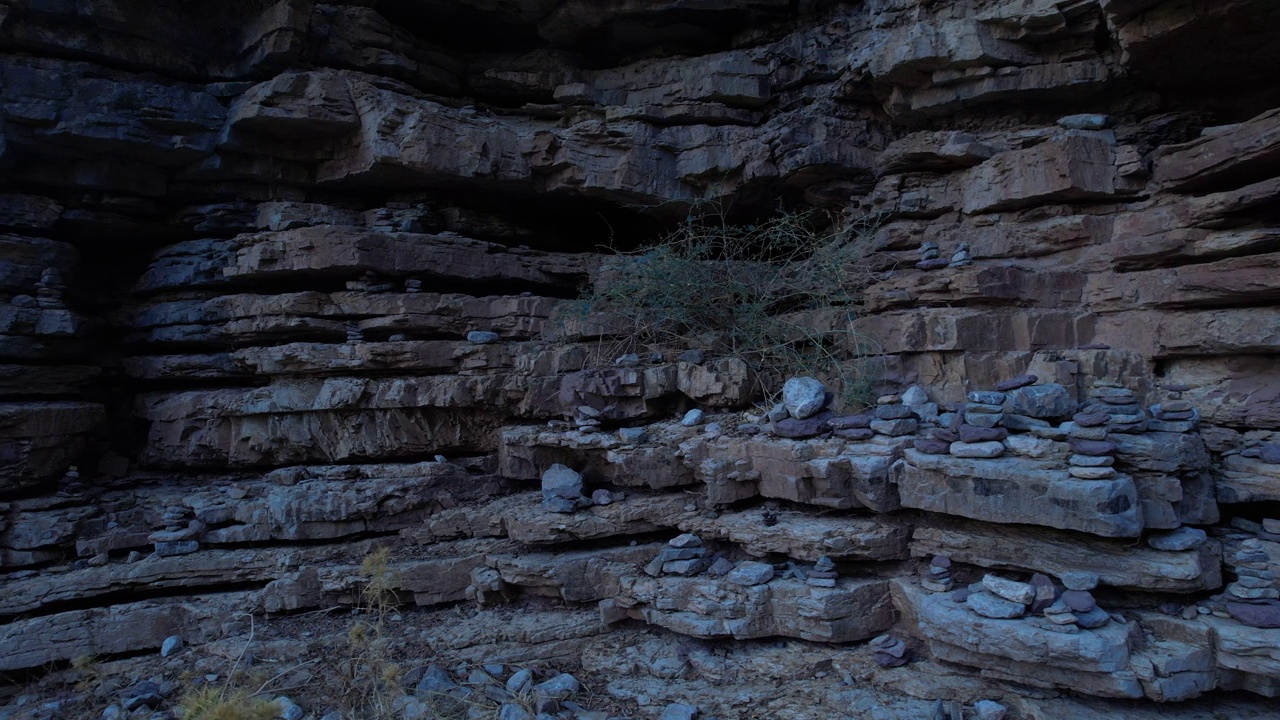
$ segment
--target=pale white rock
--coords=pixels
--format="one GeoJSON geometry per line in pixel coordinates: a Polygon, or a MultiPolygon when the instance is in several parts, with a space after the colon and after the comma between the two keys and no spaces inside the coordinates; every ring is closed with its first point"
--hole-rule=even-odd
{"type": "Polygon", "coordinates": [[[988,574],[983,577],[982,584],[987,590],[1004,599],[1017,603],[1028,604],[1035,599],[1035,587],[1030,584],[1012,580],[995,575],[988,574]]]}
{"type": "Polygon", "coordinates": [[[797,377],[787,380],[783,387],[783,402],[791,417],[801,419],[809,417],[820,411],[826,404],[827,389],[820,381],[811,377],[797,377]]]}
{"type": "Polygon", "coordinates": [[[1027,434],[1014,434],[1005,438],[1003,443],[1010,453],[1024,457],[1041,458],[1051,457],[1065,449],[1063,445],[1052,440],[1037,437],[1027,434]]]}
{"type": "Polygon", "coordinates": [[[974,707],[976,714],[977,720],[1004,720],[1008,711],[1003,705],[991,700],[979,700],[974,707]]]}
{"type": "Polygon", "coordinates": [[[774,577],[774,569],[772,565],[765,563],[748,561],[741,563],[726,576],[726,580],[737,585],[750,586],[766,583],[774,577]]]}
{"type": "Polygon", "coordinates": [[[968,596],[965,603],[976,613],[984,617],[995,619],[1010,619],[1022,617],[1025,613],[1027,607],[1020,603],[1009,601],[986,592],[977,592],[968,596]]]}
{"type": "Polygon", "coordinates": [[[929,398],[927,392],[917,385],[911,387],[903,393],[901,399],[903,404],[910,406],[918,405],[922,405],[929,402],[929,398]]]}
{"type": "Polygon", "coordinates": [[[996,458],[1001,456],[1006,449],[1000,441],[990,441],[974,443],[968,443],[957,441],[950,444],[950,454],[956,457],[965,458],[996,458]]]}

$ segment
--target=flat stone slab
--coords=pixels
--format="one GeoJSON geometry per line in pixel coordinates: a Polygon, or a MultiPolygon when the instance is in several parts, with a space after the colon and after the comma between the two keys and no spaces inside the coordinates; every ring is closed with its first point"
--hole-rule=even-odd
{"type": "Polygon", "coordinates": [[[774,580],[765,584],[743,587],[723,580],[704,577],[681,578],[668,576],[653,578],[642,574],[619,578],[620,590],[613,602],[618,611],[630,617],[689,636],[704,638],[730,637],[741,639],[784,636],[819,642],[850,642],[867,639],[880,634],[892,626],[894,619],[893,605],[889,597],[889,582],[881,579],[840,578],[833,589],[813,587],[799,580],[774,580]]]}
{"type": "Polygon", "coordinates": [[[824,555],[841,560],[877,560],[906,559],[910,529],[907,525],[879,518],[817,516],[807,513],[783,510],[776,513],[779,522],[771,526],[765,525],[758,509],[739,512],[726,512],[715,518],[706,518],[691,512],[680,518],[678,525],[681,530],[696,533],[705,539],[730,540],[754,556],[764,556],[770,553],[781,553],[796,560],[814,562],[824,555]]]}
{"type": "Polygon", "coordinates": [[[1106,697],[1143,697],[1143,688],[1130,669],[1129,628],[1125,625],[1113,622],[1099,629],[1067,634],[1041,628],[1031,618],[997,619],[978,616],[962,603],[953,602],[948,593],[932,594],[914,586],[910,580],[891,580],[894,600],[904,623],[926,642],[933,657],[982,669],[984,675],[1026,682],[1037,686],[1076,690],[1106,697]]]}
{"type": "Polygon", "coordinates": [[[1134,590],[1153,590],[1182,593],[1218,589],[1222,582],[1221,564],[1222,550],[1218,540],[1210,539],[1197,548],[1180,552],[1161,551],[1130,541],[1104,539],[1081,533],[959,520],[942,520],[935,526],[917,526],[912,534],[911,551],[914,557],[947,556],[956,561],[994,569],[1044,573],[1061,579],[1073,572],[1095,573],[1101,585],[1134,590]]]}
{"type": "Polygon", "coordinates": [[[909,449],[904,451],[905,462],[901,467],[898,485],[903,506],[997,523],[1019,523],[1074,530],[1107,537],[1137,537],[1144,527],[1133,480],[1124,475],[1106,480],[1082,480],[1074,478],[1061,465],[1018,458],[970,459],[920,453],[909,449]]]}

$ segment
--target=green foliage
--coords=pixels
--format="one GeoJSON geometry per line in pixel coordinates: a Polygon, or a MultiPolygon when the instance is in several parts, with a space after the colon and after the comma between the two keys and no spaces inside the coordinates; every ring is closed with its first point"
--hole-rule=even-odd
{"type": "Polygon", "coordinates": [[[860,309],[863,290],[873,281],[868,227],[816,229],[811,214],[784,212],[762,223],[742,227],[691,215],[674,233],[634,253],[620,253],[610,260],[578,306],[583,315],[601,314],[614,332],[625,334],[632,349],[702,349],[714,356],[739,358],[755,371],[761,392],[774,392],[783,380],[794,375],[815,375],[840,388],[845,402],[865,401],[871,390],[864,358],[873,351],[874,342],[855,333],[853,321],[860,309]]]}
{"type": "Polygon", "coordinates": [[[184,720],[274,720],[279,711],[278,703],[242,690],[208,687],[193,691],[183,697],[179,704],[184,720]]]}

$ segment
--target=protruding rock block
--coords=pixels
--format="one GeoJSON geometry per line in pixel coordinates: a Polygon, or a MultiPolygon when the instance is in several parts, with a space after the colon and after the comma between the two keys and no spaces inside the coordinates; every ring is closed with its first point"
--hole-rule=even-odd
{"type": "Polygon", "coordinates": [[[782,636],[821,642],[850,642],[875,636],[891,626],[895,618],[888,596],[888,582],[880,579],[839,579],[835,588],[815,588],[797,580],[776,580],[746,587],[711,578],[650,577],[640,575],[622,578],[622,593],[614,602],[629,614],[648,623],[694,637],[743,639],[782,636]]]}
{"type": "Polygon", "coordinates": [[[979,213],[1013,209],[1043,204],[1112,198],[1116,191],[1117,174],[1112,146],[1099,135],[1069,133],[1066,137],[1045,142],[1026,149],[1002,153],[968,171],[963,185],[964,191],[963,210],[968,213],[979,213]]]}
{"type": "Polygon", "coordinates": [[[956,561],[997,569],[1042,572],[1060,578],[1072,570],[1096,573],[1101,584],[1137,591],[1155,590],[1182,593],[1215,590],[1221,586],[1221,545],[1212,539],[1188,551],[1168,552],[1134,545],[1129,541],[1112,541],[1077,533],[965,521],[949,521],[914,528],[910,552],[918,558],[944,554],[956,561]]]}
{"type": "Polygon", "coordinates": [[[696,481],[694,473],[675,455],[674,448],[684,436],[696,431],[682,429],[676,422],[649,426],[650,441],[642,445],[630,445],[613,433],[549,429],[544,426],[512,426],[502,429],[499,448],[499,473],[507,478],[534,479],[553,464],[560,463],[574,467],[583,472],[589,482],[600,482],[627,487],[645,487],[660,489],[691,484],[696,481]]]}
{"type": "Polygon", "coordinates": [[[1271,110],[1240,124],[1208,133],[1188,143],[1162,148],[1155,161],[1155,179],[1167,188],[1179,192],[1192,192],[1210,189],[1228,189],[1274,175],[1276,165],[1280,160],[1280,110],[1271,110]]]}
{"type": "Polygon", "coordinates": [[[104,417],[104,406],[94,403],[67,401],[41,401],[16,403],[0,403],[0,492],[13,492],[59,477],[72,465],[76,463],[88,440],[88,434],[99,426],[104,417]]]}
{"type": "Polygon", "coordinates": [[[1120,623],[1109,623],[1101,628],[1070,634],[1040,628],[1028,619],[992,619],[979,616],[951,598],[949,593],[926,593],[907,580],[893,580],[892,584],[894,601],[906,624],[927,642],[929,651],[935,658],[972,667],[984,676],[1042,687],[1069,689],[1105,697],[1136,698],[1143,696],[1143,688],[1130,668],[1129,627],[1120,623]]]}
{"type": "Polygon", "coordinates": [[[1031,524],[1080,531],[1106,537],[1137,537],[1144,528],[1133,480],[1124,475],[1108,480],[1081,480],[1070,477],[1065,466],[1020,458],[970,459],[925,454],[906,449],[905,461],[894,467],[903,506],[990,522],[1031,524]]]}
{"type": "Polygon", "coordinates": [[[784,511],[776,513],[777,523],[766,526],[759,511],[723,512],[714,519],[691,513],[679,520],[679,529],[696,533],[704,538],[730,541],[753,555],[763,557],[771,553],[781,553],[797,560],[812,562],[824,556],[840,560],[882,560],[903,559],[907,556],[906,545],[911,530],[906,524],[883,518],[817,516],[807,513],[784,511]]]}
{"type": "Polygon", "coordinates": [[[1239,455],[1231,455],[1223,458],[1222,467],[1216,472],[1216,486],[1219,500],[1224,503],[1238,503],[1280,500],[1280,465],[1267,463],[1260,460],[1239,455]]]}

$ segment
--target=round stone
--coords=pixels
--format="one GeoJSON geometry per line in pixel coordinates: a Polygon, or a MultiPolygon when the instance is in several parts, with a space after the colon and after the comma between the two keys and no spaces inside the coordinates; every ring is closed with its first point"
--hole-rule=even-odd
{"type": "Polygon", "coordinates": [[[797,377],[787,380],[783,387],[783,402],[792,418],[801,419],[807,418],[817,413],[827,404],[827,388],[818,380],[811,377],[797,377]]]}

